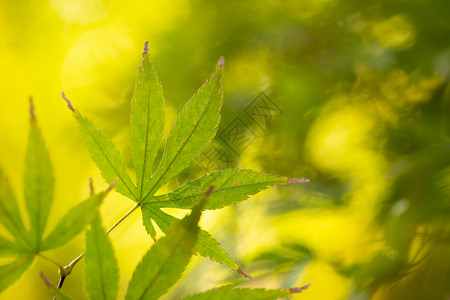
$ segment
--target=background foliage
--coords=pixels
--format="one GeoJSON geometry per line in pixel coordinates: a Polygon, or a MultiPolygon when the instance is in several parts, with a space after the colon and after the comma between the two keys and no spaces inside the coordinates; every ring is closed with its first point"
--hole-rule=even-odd
{"type": "MultiPolygon", "coordinates": [[[[59,96],[62,90],[117,143],[128,165],[132,165],[129,143],[129,104],[133,90],[138,57],[144,41],[149,40],[152,61],[164,86],[167,124],[172,124],[178,111],[206,78],[221,55],[225,56],[224,103],[219,134],[238,117],[255,133],[250,144],[229,150],[227,138],[216,138],[216,146],[233,159],[232,166],[255,169],[269,174],[311,178],[309,185],[282,186],[260,194],[236,206],[203,214],[202,223],[255,279],[249,282],[225,267],[199,257],[193,259],[190,270],[167,298],[189,294],[222,284],[239,281],[243,287],[289,287],[313,280],[308,291],[294,297],[310,299],[443,299],[450,294],[449,224],[450,204],[449,84],[450,60],[448,1],[380,1],[361,4],[356,1],[195,1],[176,0],[170,3],[137,1],[132,5],[126,1],[14,1],[2,0],[0,4],[0,142],[0,162],[15,191],[21,191],[28,126],[28,97],[34,97],[41,129],[51,156],[56,180],[55,205],[50,213],[49,228],[53,227],[64,213],[88,196],[88,177],[93,177],[99,191],[107,187],[90,158],[76,124],[59,96]],[[262,126],[249,118],[245,110],[262,91],[283,111],[262,126]]],[[[124,295],[134,267],[152,242],[141,225],[141,216],[137,213],[111,234],[121,273],[119,295],[124,295]]],[[[53,282],[57,280],[53,265],[38,260],[21,279],[1,295],[1,299],[48,297],[48,290],[37,274],[43,270],[53,282]]],[[[104,225],[109,226],[129,209],[130,204],[114,192],[108,196],[102,209],[104,225]]],[[[50,255],[63,265],[83,251],[84,237],[80,237],[50,255]]],[[[84,297],[81,263],[64,287],[68,294],[84,297]]],[[[169,185],[175,186],[200,173],[202,168],[215,169],[206,157],[169,185]]],[[[182,216],[185,211],[173,210],[182,216]]]]}

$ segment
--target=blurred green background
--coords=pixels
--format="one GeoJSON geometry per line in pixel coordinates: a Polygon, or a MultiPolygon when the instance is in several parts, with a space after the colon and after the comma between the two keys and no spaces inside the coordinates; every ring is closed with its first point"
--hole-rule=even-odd
{"type": "MultiPolygon", "coordinates": [[[[219,57],[225,56],[224,103],[221,126],[213,148],[220,156],[204,155],[166,187],[170,190],[185,181],[222,166],[217,157],[228,157],[227,167],[250,168],[277,175],[311,179],[310,183],[276,187],[260,194],[241,204],[205,214],[201,222],[255,280],[249,281],[223,266],[201,257],[193,257],[190,269],[165,299],[172,299],[228,283],[254,287],[285,288],[313,282],[312,287],[293,299],[449,299],[450,295],[450,64],[450,4],[448,0],[341,1],[337,0],[233,1],[180,0],[170,1],[70,0],[26,1],[0,0],[0,162],[20,199],[28,125],[28,97],[34,97],[37,117],[53,161],[56,180],[56,200],[50,216],[50,228],[70,208],[88,195],[88,178],[92,177],[98,190],[106,186],[90,158],[75,122],[60,95],[63,90],[72,102],[117,142],[131,170],[132,166],[128,140],[129,107],[143,44],[148,40],[152,60],[162,82],[167,105],[166,136],[179,110],[212,71],[219,57]],[[247,134],[238,139],[230,133],[242,130],[247,134]]],[[[120,294],[124,294],[133,269],[152,242],[142,225],[138,212],[111,234],[121,270],[120,294]]],[[[22,278],[2,294],[0,299],[49,299],[49,292],[37,273],[42,270],[55,283],[58,279],[55,268],[47,262],[38,259],[22,278]]],[[[134,204],[113,192],[102,209],[106,226],[110,225],[134,204]]],[[[47,255],[65,265],[84,250],[84,235],[47,255]]],[[[65,283],[64,289],[77,299],[85,299],[82,262],[65,283]]],[[[186,212],[173,210],[178,216],[186,212]]]]}

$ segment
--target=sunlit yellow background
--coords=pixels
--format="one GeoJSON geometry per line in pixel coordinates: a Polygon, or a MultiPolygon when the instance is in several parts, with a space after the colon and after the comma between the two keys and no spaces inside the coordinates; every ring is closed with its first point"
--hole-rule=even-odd
{"type": "MultiPolygon", "coordinates": [[[[63,90],[69,99],[117,143],[129,168],[133,172],[128,139],[129,104],[144,42],[148,40],[152,60],[162,82],[167,105],[166,135],[179,110],[211,72],[220,55],[225,57],[225,99],[220,132],[237,117],[241,118],[256,135],[249,146],[234,153],[218,137],[214,143],[227,150],[234,160],[233,167],[250,168],[272,174],[311,179],[310,183],[277,187],[261,193],[236,206],[203,214],[202,223],[254,279],[249,281],[223,266],[194,255],[189,271],[165,299],[173,299],[229,283],[250,287],[287,288],[313,282],[312,287],[293,299],[448,299],[450,295],[450,164],[450,102],[449,97],[450,45],[449,2],[445,1],[381,1],[374,5],[352,0],[226,1],[184,0],[166,1],[74,0],[20,1],[1,0],[0,8],[0,165],[8,175],[18,197],[22,202],[24,159],[28,128],[28,98],[34,98],[37,118],[52,159],[56,181],[55,199],[47,230],[67,211],[89,194],[88,179],[92,178],[98,191],[107,187],[90,158],[76,124],[60,95],[63,90]],[[261,127],[253,122],[244,111],[262,91],[283,111],[261,127]]],[[[135,266],[152,243],[142,225],[140,212],[136,212],[111,234],[121,271],[120,296],[124,295],[135,266]]],[[[57,269],[47,262],[38,258],[21,279],[0,295],[0,299],[49,299],[49,292],[38,274],[42,270],[55,284],[58,280],[57,269]]],[[[134,204],[117,193],[110,193],[102,209],[105,226],[110,226],[134,204]]],[[[84,234],[65,246],[48,254],[63,266],[84,250],[84,234]]],[[[86,299],[82,261],[64,285],[64,290],[76,299],[86,299]]],[[[180,176],[169,185],[168,189],[179,184],[180,176]]],[[[187,174],[201,175],[196,167],[187,174]]],[[[178,216],[186,212],[171,210],[178,216]]]]}

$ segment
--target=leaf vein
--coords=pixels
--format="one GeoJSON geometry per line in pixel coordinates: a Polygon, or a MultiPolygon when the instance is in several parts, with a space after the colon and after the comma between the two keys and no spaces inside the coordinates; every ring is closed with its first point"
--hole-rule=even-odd
{"type": "MultiPolygon", "coordinates": [[[[168,171],[175,161],[177,159],[187,143],[193,135],[196,130],[204,117],[206,114],[206,112],[211,103],[213,95],[212,91],[208,101],[208,102],[198,121],[196,123],[193,129],[190,133],[189,135],[182,144],[180,148],[177,152],[177,153],[171,161],[167,167],[150,190],[142,200],[143,202],[150,195],[158,184],[164,177],[164,176],[168,171]]],[[[216,80],[214,87],[212,90],[214,91],[216,87],[219,80],[216,80]]]]}
{"type": "MultiPolygon", "coordinates": [[[[143,190],[145,174],[146,169],[147,157],[148,139],[149,133],[150,113],[150,101],[147,101],[147,109],[146,116],[147,114],[146,123],[146,132],[145,141],[144,156],[143,160],[141,185],[139,195],[139,199],[141,199],[143,190]]],[[[150,86],[150,84],[147,85],[150,86]]]]}
{"type": "MultiPolygon", "coordinates": [[[[253,186],[254,185],[261,185],[259,184],[265,185],[281,183],[278,181],[264,181],[266,182],[262,182],[245,184],[223,188],[216,189],[211,193],[213,194],[215,193],[237,188],[253,186]]],[[[204,193],[199,193],[197,194],[188,196],[181,198],[177,198],[173,199],[156,201],[152,201],[144,203],[145,204],[163,203],[165,202],[180,201],[178,200],[193,198],[201,196],[204,193]]],[[[170,194],[167,194],[160,197],[168,196],[170,194]]]]}
{"type": "Polygon", "coordinates": [[[175,251],[178,250],[178,246],[181,242],[183,239],[185,235],[183,235],[177,240],[176,244],[172,248],[170,252],[166,257],[165,261],[164,262],[159,269],[155,275],[154,273],[154,275],[143,292],[139,299],[144,299],[145,294],[147,293],[151,286],[159,276],[164,268],[168,263],[169,262],[171,257],[173,256],[175,251]]]}
{"type": "MultiPolygon", "coordinates": [[[[107,161],[113,169],[117,175],[120,180],[128,190],[135,199],[137,201],[136,195],[132,192],[130,188],[125,181],[121,176],[117,169],[115,168],[113,163],[111,162],[109,158],[106,154],[104,150],[100,145],[94,137],[93,140],[95,144],[96,144],[104,156],[107,161]]],[[[93,137],[92,133],[91,136],[93,137]]]]}

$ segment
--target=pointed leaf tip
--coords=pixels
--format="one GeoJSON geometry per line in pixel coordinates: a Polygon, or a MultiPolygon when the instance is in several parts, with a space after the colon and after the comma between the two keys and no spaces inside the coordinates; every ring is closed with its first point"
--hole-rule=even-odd
{"type": "Polygon", "coordinates": [[[287,183],[305,183],[310,182],[310,180],[306,178],[289,178],[287,181],[287,183]]]}
{"type": "Polygon", "coordinates": [[[89,178],[89,182],[90,196],[93,196],[95,193],[95,191],[92,178],[89,178]]]}
{"type": "Polygon", "coordinates": [[[144,44],[143,56],[148,55],[148,49],[149,51],[148,46],[148,42],[147,40],[144,44]]]}
{"type": "Polygon", "coordinates": [[[224,58],[225,57],[221,56],[218,63],[218,67],[223,67],[225,62],[224,59],[224,58]]]}
{"type": "Polygon", "coordinates": [[[75,112],[75,111],[71,103],[66,97],[64,92],[60,93],[62,94],[62,98],[66,101],[69,109],[73,112],[75,112]]]}
{"type": "Polygon", "coordinates": [[[309,282],[309,283],[300,287],[290,288],[289,290],[291,294],[301,293],[301,292],[305,290],[310,286],[311,286],[312,282],[309,282]]]}
{"type": "Polygon", "coordinates": [[[47,278],[49,277],[46,277],[46,276],[42,271],[39,273],[41,277],[45,283],[48,287],[48,288],[53,289],[54,287],[53,283],[47,278]]]}
{"type": "Polygon", "coordinates": [[[275,185],[287,183],[287,177],[278,177],[257,172],[252,170],[231,169],[227,169],[214,172],[204,176],[194,181],[189,182],[168,194],[154,197],[151,201],[158,202],[164,201],[164,207],[189,208],[203,197],[210,186],[216,186],[206,205],[207,210],[217,209],[240,202],[245,201],[250,196],[275,185]]]}
{"type": "Polygon", "coordinates": [[[115,187],[116,183],[114,181],[107,189],[106,191],[109,192],[110,191],[115,187]]]}
{"type": "Polygon", "coordinates": [[[31,121],[36,121],[35,110],[34,101],[33,103],[33,98],[31,97],[29,98],[30,108],[30,113],[31,121]]]}
{"type": "Polygon", "coordinates": [[[67,300],[71,300],[72,298],[66,295],[60,288],[56,288],[54,284],[47,278],[43,272],[40,272],[40,275],[44,282],[47,286],[51,292],[53,299],[67,300]]]}
{"type": "Polygon", "coordinates": [[[239,268],[237,271],[237,272],[246,278],[251,280],[254,278],[245,272],[244,271],[242,268],[239,268]]]}

